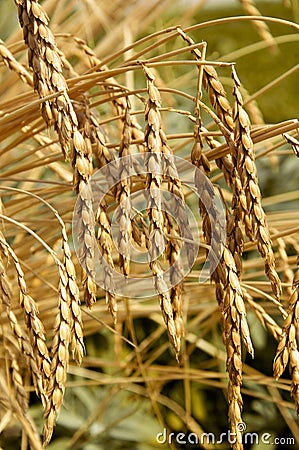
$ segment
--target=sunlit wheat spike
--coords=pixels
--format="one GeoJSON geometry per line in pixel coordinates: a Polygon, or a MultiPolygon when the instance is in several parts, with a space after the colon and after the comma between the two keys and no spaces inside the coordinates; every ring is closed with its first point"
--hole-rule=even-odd
{"type": "Polygon", "coordinates": [[[1,408],[4,410],[13,411],[14,415],[20,423],[23,431],[28,438],[30,445],[31,450],[43,450],[43,449],[39,434],[34,422],[31,418],[27,413],[23,411],[17,400],[11,394],[11,390],[8,384],[7,379],[4,373],[3,368],[0,371],[0,393],[1,391],[0,400],[1,408]]]}
{"type": "Polygon", "coordinates": [[[84,299],[87,305],[90,306],[95,303],[96,299],[95,268],[95,264],[93,238],[94,234],[93,230],[94,224],[94,219],[91,202],[91,191],[89,182],[93,172],[91,136],[90,125],[91,120],[88,100],[83,94],[80,99],[81,101],[76,103],[76,113],[78,120],[78,126],[82,131],[80,132],[76,129],[74,129],[73,137],[72,156],[71,162],[74,170],[73,181],[74,186],[80,198],[81,215],[82,221],[82,228],[79,230],[80,234],[80,241],[82,244],[83,252],[87,273],[83,270],[82,283],[84,290],[84,299]]]}
{"type": "Polygon", "coordinates": [[[20,356],[18,350],[18,344],[13,340],[4,339],[3,341],[4,355],[5,359],[11,387],[10,391],[12,396],[14,396],[20,407],[24,415],[28,409],[29,396],[27,394],[25,390],[23,378],[21,373],[19,364],[18,359],[20,356]]]}
{"type": "MultiPolygon", "coordinates": [[[[203,65],[203,73],[202,80],[204,88],[209,92],[210,99],[212,106],[216,111],[218,116],[229,132],[232,132],[233,128],[233,124],[232,109],[226,95],[224,87],[219,79],[215,68],[208,65],[203,65]]],[[[234,175],[234,166],[230,154],[224,157],[216,158],[215,161],[217,165],[223,172],[226,181],[228,185],[233,185],[236,177],[234,175]]],[[[189,45],[193,45],[194,43],[193,39],[178,27],[177,31],[188,44],[189,45]]],[[[201,52],[197,49],[191,50],[196,60],[200,61],[202,58],[201,52]]],[[[210,148],[215,148],[218,146],[217,141],[208,138],[207,140],[208,144],[213,146],[210,148]]]]}
{"type": "Polygon", "coordinates": [[[107,214],[107,205],[103,199],[98,206],[96,215],[96,219],[98,224],[98,234],[97,238],[99,246],[102,256],[106,262],[104,269],[104,285],[106,293],[106,302],[109,309],[115,324],[117,320],[117,302],[115,296],[115,286],[113,278],[114,261],[112,255],[113,243],[111,235],[111,226],[109,218],[107,214]]]}
{"type": "Polygon", "coordinates": [[[48,352],[44,331],[44,327],[39,317],[38,312],[37,304],[28,293],[23,271],[15,253],[6,241],[2,235],[0,235],[0,245],[3,252],[9,255],[15,267],[20,294],[20,305],[24,311],[26,324],[30,334],[31,344],[36,360],[38,369],[41,374],[43,386],[43,390],[47,388],[49,382],[50,372],[50,358],[48,352]]]}
{"type": "Polygon", "coordinates": [[[158,90],[154,83],[155,78],[152,72],[145,66],[143,68],[147,79],[148,101],[145,108],[145,119],[146,123],[145,136],[146,149],[149,153],[146,159],[147,174],[146,177],[146,187],[148,190],[148,216],[150,221],[149,234],[152,237],[150,246],[147,238],[147,243],[150,260],[150,265],[154,278],[155,287],[158,293],[160,305],[170,340],[175,350],[177,357],[180,350],[180,344],[182,333],[182,323],[179,317],[181,314],[179,291],[174,292],[173,300],[171,297],[171,293],[164,280],[162,267],[158,259],[164,250],[164,246],[168,244],[168,239],[165,235],[164,231],[165,227],[165,215],[163,212],[163,201],[161,192],[163,173],[163,138],[164,134],[162,128],[161,115],[159,110],[161,106],[161,98],[158,90]],[[173,319],[176,314],[176,320],[173,319]],[[175,307],[176,311],[172,308],[175,307]]]}
{"type": "Polygon", "coordinates": [[[271,283],[273,292],[277,298],[280,296],[281,288],[281,283],[275,268],[275,262],[271,239],[266,217],[261,202],[261,195],[258,182],[253,142],[251,137],[250,128],[250,121],[246,112],[243,108],[243,100],[240,90],[240,81],[233,66],[232,73],[234,84],[233,92],[235,99],[234,117],[235,125],[234,136],[237,154],[236,159],[237,170],[242,184],[242,188],[246,197],[246,202],[240,201],[239,203],[245,225],[246,233],[250,239],[257,239],[258,243],[258,249],[264,259],[265,265],[265,272],[271,283]]]}
{"type": "Polygon", "coordinates": [[[31,86],[33,86],[33,79],[31,73],[21,64],[17,61],[11,52],[7,47],[4,42],[0,39],[0,55],[2,58],[4,62],[7,67],[18,75],[23,82],[30,85],[31,86]]]}
{"type": "MultiPolygon", "coordinates": [[[[18,344],[19,352],[25,357],[28,368],[30,370],[34,385],[37,395],[41,396],[41,397],[44,402],[44,392],[42,378],[32,346],[27,334],[25,334],[15,314],[11,309],[12,303],[12,294],[10,285],[3,262],[3,258],[7,256],[7,251],[6,254],[0,256],[0,280],[1,302],[5,306],[8,319],[12,332],[16,339],[18,344]]],[[[5,248],[1,247],[1,252],[5,251],[5,248]]]]}
{"type": "MultiPolygon", "coordinates": [[[[113,276],[114,263],[112,254],[113,248],[113,243],[111,231],[111,225],[107,210],[108,206],[104,197],[99,203],[95,216],[96,223],[98,224],[98,229],[97,242],[102,256],[107,264],[103,269],[104,271],[104,284],[106,292],[106,302],[115,323],[117,320],[117,303],[115,295],[115,286],[113,276]]],[[[113,186],[110,193],[115,197],[116,193],[116,187],[119,180],[115,164],[108,164],[116,161],[113,151],[106,146],[105,137],[96,117],[91,111],[89,118],[90,134],[90,140],[94,150],[94,154],[96,158],[96,163],[99,168],[105,167],[108,186],[113,186]]],[[[97,262],[93,261],[93,265],[97,262]]]]}
{"type": "MultiPolygon", "coordinates": [[[[41,98],[54,93],[60,93],[54,99],[43,102],[41,108],[42,116],[49,127],[53,122],[63,151],[66,158],[70,159],[74,170],[74,185],[79,194],[88,181],[92,173],[92,166],[91,155],[81,134],[78,130],[78,119],[67,91],[67,85],[62,72],[62,64],[60,54],[53,35],[48,25],[49,20],[41,5],[35,0],[15,0],[19,10],[19,20],[23,29],[24,39],[28,47],[28,53],[29,65],[32,69],[34,74],[34,88],[41,98]]],[[[82,224],[81,237],[84,243],[91,240],[93,223],[89,204],[82,197],[82,224]]],[[[92,281],[87,276],[84,280],[90,303],[95,302],[95,288],[92,281]]],[[[88,263],[94,260],[91,247],[84,245],[85,259],[88,263]]],[[[93,267],[89,267],[92,279],[93,273],[93,267]]]]}
{"type": "Polygon", "coordinates": [[[20,25],[23,29],[23,33],[25,42],[28,47],[28,57],[29,65],[33,71],[33,78],[34,88],[42,99],[52,93],[60,93],[56,98],[43,102],[41,108],[42,116],[48,125],[54,123],[64,153],[68,158],[70,150],[70,144],[73,125],[77,125],[77,120],[72,107],[71,102],[67,93],[67,86],[62,73],[62,66],[61,61],[54,37],[48,25],[49,20],[41,5],[35,0],[14,0],[18,7],[20,25]]]}
{"type": "Polygon", "coordinates": [[[290,373],[292,378],[291,393],[295,401],[297,413],[299,415],[299,356],[298,343],[299,329],[298,325],[299,317],[299,288],[297,280],[299,279],[299,269],[298,269],[294,276],[293,283],[293,291],[289,299],[288,310],[288,314],[284,321],[282,331],[275,356],[273,368],[274,368],[274,376],[277,380],[282,375],[288,363],[289,363],[290,373]]]}
{"type": "Polygon", "coordinates": [[[119,212],[117,218],[119,225],[118,239],[119,261],[120,268],[123,274],[127,276],[129,275],[130,267],[130,249],[132,233],[131,214],[131,182],[130,178],[131,162],[126,157],[130,155],[131,133],[131,127],[130,104],[128,102],[124,120],[119,152],[120,158],[124,158],[124,163],[120,165],[120,170],[119,175],[121,180],[117,187],[116,198],[119,204],[119,212]]]}
{"type": "Polygon", "coordinates": [[[72,338],[72,323],[71,300],[70,295],[66,287],[66,272],[60,267],[60,289],[59,312],[57,316],[54,331],[54,339],[52,345],[51,373],[47,389],[47,396],[48,400],[44,411],[45,423],[43,429],[43,442],[45,446],[50,442],[58,414],[62,403],[65,387],[67,375],[67,371],[69,362],[69,348],[72,338]]]}
{"type": "MultiPolygon", "coordinates": [[[[236,441],[233,445],[233,449],[240,450],[243,448],[242,443],[242,435],[238,428],[238,424],[242,422],[241,412],[243,404],[241,392],[242,378],[242,356],[241,341],[242,339],[248,352],[253,356],[253,348],[246,318],[246,312],[234,257],[229,248],[225,244],[222,255],[219,258],[218,266],[211,277],[215,281],[216,287],[216,295],[221,313],[222,334],[227,353],[227,370],[229,375],[228,388],[228,413],[231,430],[236,435],[236,441]]],[[[216,229],[216,213],[213,213],[213,209],[210,205],[209,214],[204,205],[208,202],[201,202],[202,196],[207,190],[203,182],[202,185],[197,182],[197,188],[199,192],[199,204],[201,215],[203,219],[203,231],[206,243],[211,244],[211,229],[216,229]]],[[[209,168],[203,156],[201,140],[197,137],[191,153],[191,161],[204,173],[208,175],[209,168]]],[[[213,197],[214,193],[211,192],[212,200],[210,204],[213,205],[213,197]]],[[[195,131],[195,137],[199,135],[195,131]]]]}

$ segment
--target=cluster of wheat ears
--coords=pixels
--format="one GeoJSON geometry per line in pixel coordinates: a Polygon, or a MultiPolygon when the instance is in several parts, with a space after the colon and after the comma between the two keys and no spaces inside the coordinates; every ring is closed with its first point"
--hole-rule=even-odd
{"type": "MultiPolygon", "coordinates": [[[[37,0],[15,0],[21,30],[7,43],[0,41],[0,68],[4,78],[0,87],[1,175],[0,289],[1,293],[0,360],[0,431],[16,419],[21,425],[24,446],[28,439],[33,450],[49,444],[62,403],[70,364],[69,353],[80,366],[85,353],[84,336],[96,332],[97,327],[115,325],[115,330],[130,317],[153,316],[160,326],[152,340],[166,329],[179,364],[181,354],[187,344],[197,345],[194,330],[199,327],[203,315],[212,314],[218,309],[226,355],[228,415],[230,427],[237,437],[234,449],[242,449],[242,432],[238,426],[242,419],[242,383],[244,371],[244,354],[254,354],[246,312],[251,309],[278,343],[274,364],[274,376],[277,380],[289,365],[291,377],[291,393],[299,410],[299,356],[298,343],[299,273],[296,269],[296,256],[299,252],[298,230],[292,217],[272,216],[270,227],[263,205],[256,166],[256,156],[271,159],[273,152],[285,148],[296,165],[298,121],[294,119],[275,124],[264,124],[254,98],[248,96],[237,75],[238,66],[232,63],[206,60],[207,44],[193,41],[192,33],[202,27],[214,24],[201,24],[190,27],[172,26],[133,42],[101,61],[85,42],[72,33],[52,33],[46,12],[37,0]],[[139,268],[130,261],[130,244],[148,250],[149,260],[147,276],[152,275],[164,323],[161,324],[154,301],[146,302],[117,298],[112,271],[104,269],[106,293],[95,284],[94,275],[97,266],[92,243],[96,227],[98,248],[110,267],[128,277],[139,268]],[[191,273],[182,282],[180,265],[176,263],[184,246],[188,249],[188,234],[181,236],[176,216],[188,229],[183,205],[189,194],[184,187],[172,158],[173,154],[180,154],[204,175],[195,179],[200,217],[201,246],[191,273]],[[116,177],[107,164],[136,152],[147,153],[147,174],[134,179],[123,177],[98,205],[94,223],[87,186],[94,172],[107,165],[106,177],[116,177]],[[212,205],[214,194],[205,179],[210,180],[221,193],[226,213],[226,240],[211,280],[199,286],[196,278],[217,225],[212,205]],[[78,232],[87,269],[81,269],[71,245],[71,221],[75,197],[81,194],[80,213],[83,221],[78,232]],[[176,86],[167,87],[166,70],[180,64],[196,81],[193,95],[176,86]],[[44,409],[44,425],[41,439],[37,427],[28,414],[31,389],[36,391],[44,409]],[[145,188],[149,191],[147,210],[132,217],[130,199],[132,193],[145,188]],[[160,192],[162,188],[181,199],[173,216],[162,209],[160,192]],[[167,133],[165,118],[172,113],[186,126],[186,132],[167,133]],[[111,215],[118,206],[119,229],[116,247],[111,230],[111,215]],[[218,74],[220,70],[230,76],[232,89],[228,96],[218,74]],[[162,289],[165,267],[171,267],[171,289],[162,289]],[[189,111],[181,109],[168,98],[182,98],[191,105],[189,111]],[[206,311],[196,309],[207,293],[211,301],[206,311]],[[176,49],[166,52],[166,45],[173,42],[176,49]],[[136,74],[139,86],[132,84],[132,74],[136,74]],[[166,157],[167,164],[162,167],[161,155],[166,157]],[[82,310],[86,312],[83,328],[82,310]],[[105,313],[105,302],[111,315],[105,313]],[[265,308],[260,298],[268,302],[265,308]],[[93,317],[100,317],[101,325],[93,317]]],[[[252,2],[243,2],[252,16],[243,16],[244,21],[253,20],[266,48],[277,45],[267,26],[272,19],[298,31],[296,23],[258,16],[252,2]]],[[[146,385],[150,363],[145,368],[140,358],[148,342],[134,354],[146,385]]],[[[139,346],[130,324],[135,351],[139,346]]],[[[190,420],[190,431],[198,431],[199,427],[190,420]]],[[[47,2],[49,12],[56,2],[47,2]]],[[[153,392],[153,385],[145,387],[153,392]]]]}

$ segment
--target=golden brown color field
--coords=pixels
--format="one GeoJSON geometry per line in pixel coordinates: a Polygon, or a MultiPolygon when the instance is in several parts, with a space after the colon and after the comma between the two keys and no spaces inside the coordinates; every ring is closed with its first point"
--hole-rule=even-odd
{"type": "Polygon", "coordinates": [[[274,449],[298,447],[299,431],[296,413],[299,409],[299,312],[298,75],[299,1],[264,2],[240,0],[238,6],[209,9],[206,2],[71,0],[2,0],[0,6],[0,132],[1,176],[0,287],[1,296],[0,335],[0,445],[1,449],[99,449],[209,448],[257,449],[270,444],[258,440],[267,433],[274,449]],[[244,443],[246,434],[255,433],[258,441],[244,443]],[[213,270],[205,277],[207,256],[213,270]],[[224,442],[215,442],[225,432],[224,442]],[[98,179],[97,195],[92,189],[98,179]]]}

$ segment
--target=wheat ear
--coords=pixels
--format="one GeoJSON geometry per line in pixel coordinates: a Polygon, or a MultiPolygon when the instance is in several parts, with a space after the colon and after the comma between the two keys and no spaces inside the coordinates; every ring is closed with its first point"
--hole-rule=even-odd
{"type": "Polygon", "coordinates": [[[20,422],[23,430],[29,438],[30,446],[32,450],[41,450],[43,449],[40,437],[34,423],[27,413],[24,413],[21,407],[17,401],[14,397],[10,395],[10,390],[6,382],[6,376],[0,372],[0,404],[2,404],[3,408],[13,412],[20,422]]]}
{"type": "Polygon", "coordinates": [[[146,149],[148,153],[146,160],[147,173],[146,180],[146,187],[148,190],[148,216],[150,221],[149,234],[151,237],[151,243],[147,240],[150,261],[150,265],[154,278],[155,287],[158,293],[159,300],[161,309],[167,329],[170,341],[178,357],[182,332],[182,323],[178,316],[176,322],[175,319],[176,312],[181,313],[180,309],[174,313],[173,306],[178,307],[178,303],[172,304],[171,294],[164,279],[161,265],[158,259],[163,252],[168,240],[165,236],[164,230],[167,226],[163,212],[163,201],[161,193],[163,166],[163,144],[164,134],[162,130],[161,117],[159,109],[161,106],[161,101],[159,92],[154,83],[154,77],[151,71],[147,67],[143,66],[147,81],[148,99],[145,110],[145,122],[146,120],[145,139],[146,149]]]}
{"type": "MultiPolygon", "coordinates": [[[[19,20],[23,29],[24,39],[28,49],[29,66],[33,69],[33,78],[34,88],[42,99],[50,94],[57,93],[57,97],[44,101],[41,105],[42,116],[49,127],[53,122],[65,157],[71,160],[74,171],[74,185],[79,194],[88,182],[92,172],[92,163],[90,154],[82,136],[78,130],[78,120],[71,101],[67,91],[67,85],[62,72],[62,64],[60,54],[53,35],[48,25],[49,19],[40,4],[35,0],[15,0],[19,11],[19,20]]],[[[85,244],[92,240],[92,233],[93,221],[89,202],[82,196],[82,209],[83,227],[81,240],[84,244],[85,262],[90,263],[89,272],[91,277],[84,281],[91,302],[95,302],[95,292],[93,264],[94,254],[90,254],[94,248],[85,244]]]]}
{"type": "Polygon", "coordinates": [[[10,51],[2,40],[0,38],[0,56],[1,56],[3,60],[5,65],[12,71],[16,73],[23,82],[31,86],[33,86],[33,79],[31,73],[30,74],[23,65],[18,62],[10,51]]]}
{"type": "Polygon", "coordinates": [[[299,321],[299,269],[296,270],[293,281],[293,292],[289,299],[288,310],[288,314],[284,321],[283,326],[274,361],[274,376],[277,380],[282,375],[288,363],[292,379],[291,393],[295,401],[297,413],[299,415],[299,351],[298,347],[299,339],[299,329],[298,325],[299,321]]]}
{"type": "MultiPolygon", "coordinates": [[[[214,272],[211,276],[216,285],[216,296],[221,313],[221,319],[223,340],[226,347],[227,355],[226,367],[229,376],[227,393],[228,397],[228,415],[232,433],[236,436],[236,440],[233,446],[234,450],[239,450],[243,449],[242,442],[242,435],[238,426],[242,421],[241,413],[243,404],[241,392],[242,378],[242,355],[241,340],[242,338],[248,351],[253,355],[253,348],[246,319],[246,311],[234,257],[226,243],[223,247],[223,253],[215,256],[218,257],[219,262],[214,272]]],[[[212,245],[212,230],[217,233],[217,215],[214,209],[214,194],[205,182],[210,170],[209,163],[202,150],[202,142],[200,136],[201,123],[200,116],[199,101],[194,112],[197,118],[194,133],[195,142],[192,149],[191,156],[191,160],[205,176],[200,178],[196,177],[195,182],[199,196],[199,206],[201,215],[203,219],[203,232],[205,240],[208,245],[212,245]],[[206,205],[209,205],[208,210],[206,205]]],[[[220,242],[220,236],[214,237],[214,241],[220,242]]]]}
{"type": "MultiPolygon", "coordinates": [[[[117,219],[119,223],[118,243],[119,255],[119,263],[122,273],[127,276],[130,270],[130,243],[132,235],[131,212],[131,204],[130,195],[131,191],[130,168],[130,163],[129,161],[124,164],[121,164],[119,175],[121,180],[117,187],[116,198],[119,204],[119,211],[117,219]]],[[[131,127],[130,104],[127,100],[127,108],[125,114],[121,140],[120,144],[119,155],[120,158],[125,158],[130,155],[131,133],[131,127]]]]}
{"type": "MultiPolygon", "coordinates": [[[[5,307],[9,323],[13,333],[17,340],[20,352],[24,355],[28,366],[30,368],[31,374],[37,395],[40,395],[45,405],[44,389],[42,379],[32,347],[29,339],[22,329],[15,314],[11,309],[12,297],[11,289],[4,266],[2,255],[0,258],[0,279],[1,301],[5,307]]],[[[6,248],[1,247],[1,253],[6,248]]],[[[3,256],[7,257],[7,251],[3,256]]],[[[2,238],[4,240],[3,235],[2,238]]]]}
{"type": "Polygon", "coordinates": [[[16,255],[12,249],[0,233],[0,246],[3,253],[9,255],[13,262],[16,270],[18,284],[20,292],[20,303],[25,315],[25,321],[30,334],[31,344],[37,364],[38,369],[41,374],[43,386],[43,390],[47,388],[51,374],[50,365],[50,359],[47,348],[43,325],[38,315],[38,309],[36,303],[28,293],[23,271],[16,255]]]}
{"type": "Polygon", "coordinates": [[[234,117],[235,125],[235,130],[234,135],[236,146],[236,164],[238,172],[246,198],[246,203],[240,202],[244,216],[245,230],[247,235],[252,239],[257,239],[258,243],[258,250],[264,259],[265,265],[265,272],[269,279],[272,287],[273,292],[277,298],[280,296],[281,288],[281,284],[275,268],[275,262],[270,235],[265,214],[261,202],[261,195],[259,187],[255,159],[254,148],[250,133],[250,121],[248,116],[243,107],[243,101],[240,90],[240,82],[238,78],[234,66],[232,72],[234,84],[233,92],[235,99],[234,117]]]}
{"type": "MultiPolygon", "coordinates": [[[[26,392],[24,386],[23,380],[20,372],[20,368],[18,362],[18,356],[12,343],[5,339],[4,338],[5,357],[8,365],[7,369],[10,374],[10,378],[12,389],[11,388],[12,393],[20,407],[24,415],[28,409],[28,403],[29,397],[26,392]]],[[[16,344],[17,348],[19,346],[16,344]]]]}
{"type": "MultiPolygon", "coordinates": [[[[253,350],[249,330],[246,319],[246,310],[245,308],[237,270],[234,258],[226,243],[223,249],[223,254],[219,258],[220,262],[211,276],[216,285],[216,296],[221,313],[221,317],[223,340],[226,347],[227,355],[227,369],[229,377],[228,386],[228,397],[229,419],[232,431],[236,437],[235,450],[242,450],[242,437],[237,425],[242,421],[241,415],[243,402],[241,393],[242,377],[242,362],[241,337],[249,353],[253,354],[253,350]]],[[[199,194],[199,204],[203,221],[203,231],[206,243],[211,245],[211,230],[217,230],[215,219],[217,217],[212,207],[213,203],[206,199],[204,203],[202,201],[203,196],[214,195],[205,187],[205,183],[199,183],[197,180],[196,184],[199,194]],[[208,213],[203,204],[211,204],[208,213]]],[[[202,171],[206,172],[208,167],[208,162],[202,153],[202,147],[198,140],[194,145],[191,155],[192,162],[202,171]]]]}

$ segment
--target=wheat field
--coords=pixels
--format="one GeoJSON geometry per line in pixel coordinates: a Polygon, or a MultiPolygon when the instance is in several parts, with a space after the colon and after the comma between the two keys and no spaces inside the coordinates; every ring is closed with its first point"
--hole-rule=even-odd
{"type": "Polygon", "coordinates": [[[297,0],[268,3],[240,0],[238,6],[209,9],[207,2],[73,0],[2,0],[0,7],[0,132],[1,176],[0,285],[1,296],[0,335],[0,449],[126,449],[147,450],[157,448],[249,449],[266,448],[269,443],[258,441],[267,434],[274,449],[299,447],[298,413],[299,409],[299,214],[298,62],[299,9],[297,0]]]}

